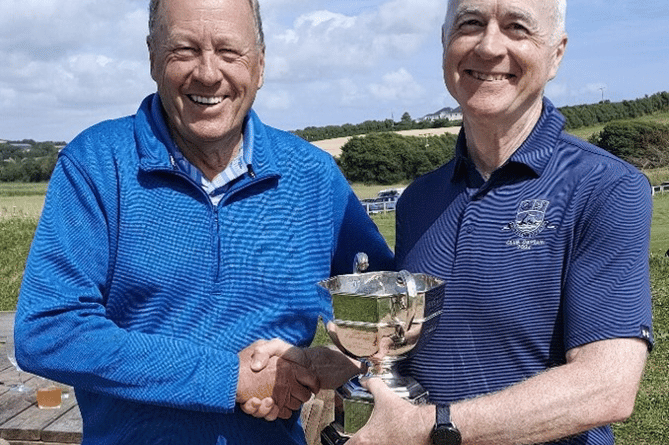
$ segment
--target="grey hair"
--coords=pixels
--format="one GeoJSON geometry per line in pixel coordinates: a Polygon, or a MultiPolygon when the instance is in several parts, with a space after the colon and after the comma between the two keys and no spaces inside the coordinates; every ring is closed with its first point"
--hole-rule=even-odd
{"type": "MultiPolygon", "coordinates": [[[[259,4],[258,0],[248,0],[249,4],[253,13],[256,36],[256,43],[261,50],[265,50],[265,43],[259,4]]],[[[148,41],[152,43],[160,25],[159,14],[160,0],[150,0],[149,9],[149,32],[148,41]]]]}
{"type": "MultiPolygon", "coordinates": [[[[566,22],[567,0],[553,0],[554,4],[554,27],[552,37],[552,41],[558,41],[566,32],[566,22]]],[[[460,0],[449,0],[447,12],[443,28],[444,37],[448,37],[454,25],[456,11],[460,0]]]]}

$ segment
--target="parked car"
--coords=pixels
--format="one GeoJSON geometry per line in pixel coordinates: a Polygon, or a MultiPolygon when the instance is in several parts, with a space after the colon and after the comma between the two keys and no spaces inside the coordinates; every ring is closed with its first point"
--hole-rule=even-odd
{"type": "Polygon", "coordinates": [[[383,190],[378,193],[377,198],[374,198],[372,203],[367,206],[368,213],[377,213],[381,212],[394,211],[396,208],[396,204],[399,198],[404,190],[404,188],[397,188],[395,189],[391,189],[383,190]]]}

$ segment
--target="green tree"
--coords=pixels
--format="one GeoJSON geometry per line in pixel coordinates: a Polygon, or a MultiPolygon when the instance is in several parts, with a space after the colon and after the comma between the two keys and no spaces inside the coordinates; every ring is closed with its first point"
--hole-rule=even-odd
{"type": "Polygon", "coordinates": [[[448,134],[437,137],[405,137],[392,133],[376,133],[361,137],[355,137],[342,147],[342,154],[339,160],[340,167],[347,178],[351,181],[372,184],[392,184],[401,182],[410,181],[440,166],[453,156],[456,137],[448,134]]]}
{"type": "Polygon", "coordinates": [[[669,126],[650,122],[628,121],[617,121],[606,125],[601,133],[591,138],[592,142],[615,155],[640,168],[657,168],[669,165],[669,126]]]}

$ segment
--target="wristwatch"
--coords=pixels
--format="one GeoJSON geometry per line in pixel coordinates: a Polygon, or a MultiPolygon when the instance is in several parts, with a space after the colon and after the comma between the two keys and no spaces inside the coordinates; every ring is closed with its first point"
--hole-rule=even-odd
{"type": "Polygon", "coordinates": [[[450,418],[450,405],[446,404],[447,405],[438,404],[436,407],[436,422],[431,434],[431,441],[433,445],[460,445],[462,440],[460,432],[450,418]]]}

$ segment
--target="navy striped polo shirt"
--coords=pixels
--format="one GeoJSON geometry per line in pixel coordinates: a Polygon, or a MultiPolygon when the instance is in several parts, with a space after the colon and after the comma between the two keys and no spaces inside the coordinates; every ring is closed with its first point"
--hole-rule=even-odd
{"type": "MultiPolygon", "coordinates": [[[[467,157],[464,132],[460,133],[455,160],[420,178],[405,190],[397,206],[396,267],[434,275],[447,280],[446,295],[439,324],[428,344],[402,365],[404,372],[415,377],[429,392],[433,402],[446,403],[496,391],[566,362],[565,353],[569,349],[595,341],[614,338],[642,338],[652,345],[648,252],[652,207],[651,189],[647,180],[638,170],[609,153],[563,132],[565,119],[546,98],[543,113],[532,133],[510,159],[485,182],[467,157]]],[[[572,439],[567,443],[598,444],[614,443],[609,428],[601,428],[572,439]]]]}

